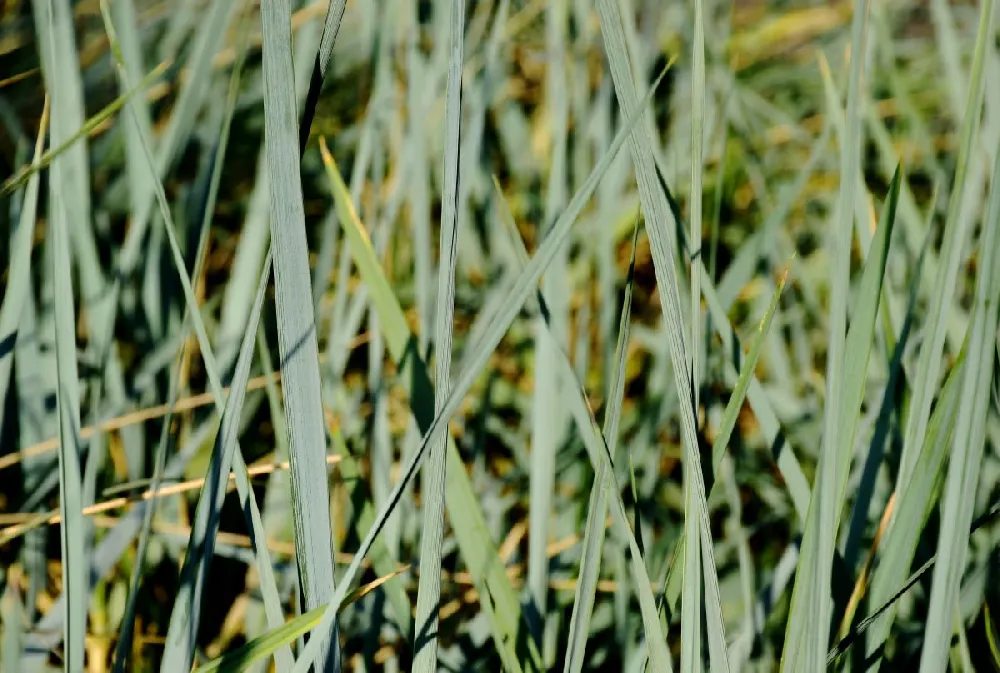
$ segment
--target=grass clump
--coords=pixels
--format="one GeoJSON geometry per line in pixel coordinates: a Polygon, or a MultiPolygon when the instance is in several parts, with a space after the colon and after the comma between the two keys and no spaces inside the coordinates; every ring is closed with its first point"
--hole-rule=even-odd
{"type": "Polygon", "coordinates": [[[1000,293],[1000,105],[988,83],[998,61],[995,0],[883,4],[861,0],[798,10],[777,2],[521,1],[378,3],[209,0],[198,2],[20,0],[1,17],[0,150],[4,162],[0,294],[0,668],[25,671],[592,670],[664,671],[985,670],[1000,663],[996,623],[1000,426],[995,381],[1000,293]]]}

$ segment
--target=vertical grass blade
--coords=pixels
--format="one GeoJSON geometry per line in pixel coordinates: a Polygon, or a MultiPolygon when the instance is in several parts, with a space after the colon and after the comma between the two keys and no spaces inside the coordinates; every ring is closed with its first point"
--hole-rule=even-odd
{"type": "MultiPolygon", "coordinates": [[[[860,143],[860,95],[865,61],[869,4],[866,0],[856,0],[851,33],[850,72],[845,117],[845,130],[840,143],[840,186],[835,214],[832,222],[831,281],[831,300],[826,375],[826,405],[820,461],[815,479],[794,588],[781,661],[782,671],[822,670],[827,650],[832,614],[832,602],[829,589],[839,516],[843,505],[839,476],[847,473],[854,439],[854,424],[843,427],[844,414],[853,414],[856,419],[861,407],[850,407],[845,370],[847,334],[847,309],[850,274],[850,254],[858,179],[860,143]]],[[[859,298],[877,308],[879,295],[859,298]]],[[[855,374],[865,378],[868,358],[864,356],[862,369],[855,374]]]]}
{"type": "MultiPolygon", "coordinates": [[[[290,23],[291,10],[289,0],[264,0],[261,5],[266,151],[267,155],[279,347],[286,384],[283,388],[288,427],[296,558],[306,610],[331,602],[334,586],[329,490],[325,461],[326,452],[317,343],[313,312],[300,171],[290,23]]],[[[314,651],[315,661],[323,670],[339,670],[339,641],[335,624],[330,624],[327,630],[313,632],[319,649],[314,651]]]]}
{"type": "MultiPolygon", "coordinates": [[[[464,28],[465,0],[454,0],[451,4],[451,45],[445,119],[445,148],[437,294],[435,318],[435,414],[439,414],[451,388],[451,365],[454,322],[455,280],[458,235],[459,153],[461,138],[462,70],[464,59],[464,28]]],[[[421,536],[420,573],[417,600],[413,671],[417,673],[433,673],[437,668],[437,638],[446,483],[447,437],[441,437],[430,449],[423,471],[424,525],[421,536]]]]}
{"type": "Polygon", "coordinates": [[[994,360],[1000,291],[1000,153],[997,153],[990,198],[981,241],[972,323],[969,328],[969,362],[981,365],[966,367],[962,378],[962,388],[952,443],[941,513],[941,525],[931,589],[929,610],[920,665],[921,673],[943,670],[946,665],[953,626],[953,608],[956,604],[969,546],[969,529],[975,504],[974,494],[979,483],[986,436],[986,425],[994,368],[986,365],[994,360]]]}
{"type": "MultiPolygon", "coordinates": [[[[85,570],[89,564],[86,536],[87,525],[83,517],[83,480],[80,457],[85,445],[80,435],[80,398],[76,340],[76,316],[71,272],[69,212],[81,213],[84,217],[75,223],[86,227],[89,211],[89,189],[85,146],[79,145],[52,161],[49,185],[49,215],[51,238],[47,247],[50,256],[48,273],[54,289],[54,335],[56,370],[56,404],[59,423],[59,444],[58,448],[61,570],[62,582],[67,599],[63,604],[65,637],[64,659],[66,670],[83,671],[89,595],[89,579],[85,570]]],[[[57,52],[73,47],[65,42],[65,32],[72,29],[69,4],[48,0],[35,3],[40,33],[44,31],[42,60],[47,93],[52,105],[52,145],[58,147],[74,130],[76,115],[82,116],[82,108],[75,104],[80,98],[78,73],[73,72],[72,58],[57,52]]]]}
{"type": "MultiPolygon", "coordinates": [[[[600,569],[605,532],[610,482],[607,467],[602,462],[592,487],[588,507],[581,562],[568,632],[568,640],[565,658],[564,673],[580,673],[583,666],[600,569]]],[[[636,226],[626,284],[625,296],[621,311],[615,355],[615,366],[608,393],[609,402],[603,424],[603,433],[608,442],[610,457],[614,458],[617,442],[621,405],[624,392],[625,369],[634,282],[636,240],[640,227],[636,226]]]]}
{"type": "Polygon", "coordinates": [[[900,465],[895,487],[897,494],[904,492],[911,478],[926,429],[943,361],[942,354],[948,321],[951,311],[962,254],[972,219],[963,215],[963,204],[967,198],[967,175],[970,162],[973,161],[985,85],[984,66],[987,44],[993,28],[993,12],[994,0],[985,0],[981,3],[978,29],[964,115],[960,132],[960,145],[944,228],[944,235],[933,293],[928,310],[928,323],[924,329],[924,338],[912,387],[912,397],[907,416],[900,465]]]}
{"type": "MultiPolygon", "coordinates": [[[[537,642],[551,641],[546,635],[555,626],[548,614],[549,566],[548,547],[552,528],[556,458],[565,433],[565,416],[561,404],[560,382],[554,364],[556,350],[563,345],[554,341],[555,335],[565,335],[568,310],[568,250],[564,246],[557,254],[542,281],[546,294],[551,300],[549,318],[555,329],[549,330],[544,323],[547,317],[539,316],[535,322],[534,385],[531,403],[531,444],[529,486],[529,527],[527,584],[530,619],[537,642]]],[[[545,14],[545,46],[547,54],[546,82],[547,132],[550,151],[543,221],[538,228],[545,235],[566,203],[567,177],[568,96],[566,81],[566,44],[567,0],[554,0],[547,4],[545,14]]],[[[555,653],[543,648],[546,665],[550,666],[555,653]]]]}
{"type": "Polygon", "coordinates": [[[299,135],[299,143],[300,151],[304,151],[310,134],[313,119],[332,56],[334,47],[344,13],[346,8],[347,0],[333,0],[328,4],[319,46],[317,51],[304,106],[301,115],[299,135]]]}

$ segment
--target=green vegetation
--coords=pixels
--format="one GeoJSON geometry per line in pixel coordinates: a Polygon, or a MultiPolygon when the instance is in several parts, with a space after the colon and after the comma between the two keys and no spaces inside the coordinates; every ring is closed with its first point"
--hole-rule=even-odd
{"type": "Polygon", "coordinates": [[[996,380],[1000,297],[1000,25],[995,0],[793,5],[782,1],[514,0],[375,2],[264,0],[13,0],[0,15],[0,272],[0,671],[524,671],[1000,671],[1000,397],[996,380]]]}

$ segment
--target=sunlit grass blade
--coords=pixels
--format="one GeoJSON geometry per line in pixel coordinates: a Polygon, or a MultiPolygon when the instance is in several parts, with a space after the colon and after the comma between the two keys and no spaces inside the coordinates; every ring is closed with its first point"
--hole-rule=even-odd
{"type": "Polygon", "coordinates": [[[164,647],[164,670],[186,670],[191,667],[209,566],[212,560],[221,510],[226,494],[226,488],[236,447],[236,438],[253,356],[253,349],[266,290],[270,279],[270,255],[265,261],[265,265],[257,290],[255,301],[241,345],[230,394],[226,400],[207,475],[200,492],[178,589],[164,647]]]}
{"type": "MultiPolygon", "coordinates": [[[[569,246],[562,246],[547,269],[541,283],[550,302],[548,315],[536,317],[534,329],[534,377],[530,411],[530,451],[527,591],[525,597],[534,639],[542,646],[546,668],[550,667],[555,657],[554,621],[549,612],[549,559],[546,551],[553,530],[557,455],[565,437],[567,421],[561,398],[560,381],[554,362],[556,349],[564,345],[554,339],[566,338],[569,309],[569,246]],[[542,323],[549,320],[551,329],[542,323]]],[[[563,0],[547,3],[544,20],[547,57],[545,96],[549,162],[542,223],[538,226],[540,234],[545,237],[566,203],[568,171],[567,160],[568,127],[567,46],[568,1],[563,0]]]]}
{"type": "MultiPolygon", "coordinates": [[[[685,517],[699,517],[698,530],[690,529],[689,534],[697,533],[701,543],[702,563],[706,585],[705,601],[714,603],[706,608],[709,618],[721,616],[721,606],[718,602],[717,579],[696,426],[697,419],[691,379],[687,368],[688,358],[683,316],[680,304],[679,280],[674,259],[675,250],[670,250],[672,229],[677,225],[663,191],[659,186],[653,149],[656,145],[650,131],[651,123],[641,125],[630,137],[630,148],[650,245],[659,296],[667,326],[668,348],[678,397],[684,462],[692,466],[684,472],[694,481],[696,512],[685,511],[685,517]]],[[[621,8],[609,0],[597,0],[601,30],[619,103],[627,114],[636,110],[637,97],[622,25],[621,8]]],[[[720,618],[708,626],[711,636],[719,643],[726,643],[725,629],[720,618]]],[[[728,671],[728,657],[712,656],[713,669],[728,671]]],[[[720,655],[717,647],[711,650],[720,655]]]]}
{"type": "MultiPolygon", "coordinates": [[[[61,517],[60,534],[61,551],[60,568],[67,599],[63,606],[65,613],[65,649],[63,654],[67,671],[81,671],[84,667],[84,652],[89,596],[89,579],[86,572],[89,563],[86,540],[87,525],[82,514],[83,502],[81,462],[85,444],[80,436],[80,398],[76,343],[76,316],[71,271],[68,213],[66,209],[64,175],[68,169],[68,157],[60,156],[53,163],[49,184],[49,219],[51,230],[49,245],[50,264],[49,269],[54,285],[54,338],[57,378],[56,399],[59,421],[59,500],[61,517]]],[[[65,104],[59,65],[49,81],[53,109],[57,111],[65,104]]],[[[56,10],[50,0],[47,14],[50,49],[49,64],[59,64],[53,46],[56,40],[53,15],[56,10]]],[[[64,139],[65,125],[53,124],[53,143],[60,144],[64,139]]]]}
{"type": "MultiPolygon", "coordinates": [[[[606,466],[602,462],[591,490],[583,539],[583,550],[568,632],[568,641],[565,653],[564,673],[578,673],[582,670],[602,558],[602,551],[606,530],[605,521],[607,517],[609,478],[606,466]]],[[[632,244],[632,248],[615,352],[615,366],[609,388],[608,404],[603,423],[603,432],[608,442],[611,459],[615,456],[624,386],[626,355],[628,346],[635,265],[635,252],[639,226],[635,227],[632,244]]]]}
{"type": "MultiPolygon", "coordinates": [[[[362,543],[321,623],[324,629],[334,620],[344,595],[359,566],[421,461],[426,447],[446,425],[446,421],[456,410],[541,275],[567,237],[571,226],[576,219],[639,117],[632,114],[609,150],[597,164],[584,184],[561,215],[498,311],[489,331],[483,338],[467,369],[463,370],[441,412],[431,421],[424,419],[424,438],[406,466],[389,499],[362,543]]],[[[501,655],[507,653],[526,634],[520,633],[519,607],[500,564],[495,559],[495,548],[488,536],[465,473],[461,470],[462,481],[454,480],[455,487],[448,486],[448,509],[455,532],[463,530],[461,515],[475,517],[479,522],[466,520],[476,537],[458,541],[471,572],[490,579],[493,603],[502,599],[506,603],[494,613],[505,621],[506,627],[502,632],[493,631],[501,655]],[[469,560],[478,558],[484,562],[480,565],[469,560]],[[457,501],[452,505],[453,487],[457,501]]],[[[347,228],[352,247],[368,247],[367,238],[346,195],[346,188],[329,153],[324,150],[324,159],[342,219],[355,225],[347,228]]],[[[395,311],[390,305],[380,308],[382,322],[390,341],[387,345],[394,358],[400,360],[407,354],[413,357],[411,337],[401,310],[394,301],[395,311]]],[[[362,259],[355,258],[359,268],[371,274],[365,279],[371,293],[387,302],[393,295],[383,276],[380,289],[371,285],[382,275],[374,257],[362,259]]],[[[645,105],[662,77],[662,72],[641,103],[645,105]]],[[[536,649],[531,657],[532,668],[539,667],[536,649]]],[[[511,666],[519,659],[505,656],[504,665],[511,666]]],[[[448,469],[449,476],[457,472],[448,469]]],[[[296,673],[304,671],[303,665],[296,673]]]]}
{"type": "MultiPolygon", "coordinates": [[[[832,614],[832,599],[829,590],[843,495],[840,476],[846,477],[852,453],[855,425],[844,426],[845,417],[857,418],[861,406],[852,406],[850,388],[854,378],[861,387],[867,372],[868,356],[856,358],[860,366],[849,374],[845,371],[847,342],[847,310],[850,281],[850,256],[860,163],[860,103],[864,72],[869,6],[868,0],[856,0],[850,41],[851,53],[844,131],[840,139],[840,183],[836,208],[832,222],[829,336],[827,342],[826,390],[822,445],[793,591],[781,661],[782,671],[822,670],[827,650],[832,614]]],[[[880,295],[859,296],[859,301],[872,307],[872,325],[880,295]]],[[[856,363],[853,352],[849,363],[856,363]]]]}
{"type": "MultiPolygon", "coordinates": [[[[702,0],[695,0],[692,50],[690,168],[691,189],[689,203],[689,233],[690,323],[690,356],[689,369],[693,396],[692,403],[696,421],[699,410],[702,373],[699,355],[701,335],[701,277],[699,265],[702,249],[703,122],[705,102],[705,57],[703,9],[702,0]]],[[[700,528],[700,518],[695,514],[698,506],[696,470],[700,470],[700,462],[686,458],[683,465],[684,511],[684,571],[681,601],[681,673],[699,673],[702,669],[702,606],[709,610],[711,601],[702,601],[700,528]]],[[[718,641],[717,634],[713,634],[711,621],[708,635],[713,644],[718,641]]],[[[725,643],[723,639],[720,656],[725,660],[725,643]]],[[[713,656],[718,657],[717,650],[713,647],[713,656]]]]}
{"type": "MultiPolygon", "coordinates": [[[[946,666],[953,627],[953,607],[958,599],[970,542],[968,534],[975,504],[974,494],[979,483],[986,438],[986,423],[991,399],[992,367],[996,352],[996,328],[998,320],[997,298],[1000,294],[1000,152],[994,165],[990,199],[983,226],[977,272],[973,318],[968,330],[969,362],[979,365],[965,367],[940,515],[941,522],[920,666],[921,673],[943,670],[946,666]]],[[[983,23],[991,25],[990,11],[984,10],[983,23]]]]}
{"type": "MultiPolygon", "coordinates": [[[[462,70],[464,58],[464,28],[465,0],[454,0],[451,4],[451,44],[445,120],[445,149],[437,292],[435,315],[435,414],[439,413],[450,390],[455,306],[455,276],[458,238],[459,150],[461,139],[462,70]]],[[[447,445],[446,437],[440,437],[431,446],[422,474],[424,512],[420,551],[420,576],[417,596],[413,671],[420,673],[432,673],[437,670],[438,628],[446,483],[447,445]]]]}
{"type": "MultiPolygon", "coordinates": [[[[283,387],[289,442],[296,557],[306,610],[329,603],[334,593],[334,582],[328,478],[324,465],[327,445],[324,428],[318,348],[314,319],[300,169],[290,27],[291,6],[289,0],[269,0],[261,4],[266,154],[267,154],[278,335],[283,374],[287,384],[283,387]]],[[[315,632],[314,659],[320,667],[339,670],[339,640],[335,624],[331,624],[326,632],[315,632]]]]}

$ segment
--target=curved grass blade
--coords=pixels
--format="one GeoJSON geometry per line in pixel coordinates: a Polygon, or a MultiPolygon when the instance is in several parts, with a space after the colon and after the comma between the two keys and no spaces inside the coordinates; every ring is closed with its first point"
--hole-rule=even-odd
{"type": "MultiPolygon", "coordinates": [[[[271,238],[273,250],[279,351],[286,384],[283,388],[288,430],[296,557],[306,610],[328,603],[334,594],[334,579],[328,478],[324,463],[326,448],[317,339],[314,319],[298,147],[296,104],[292,59],[289,0],[266,0],[260,4],[263,41],[262,48],[264,83],[265,133],[271,213],[271,238]]],[[[314,659],[323,669],[339,670],[339,640],[335,623],[324,633],[314,633],[318,647],[314,659]]]]}
{"type": "MultiPolygon", "coordinates": [[[[451,50],[446,101],[445,134],[445,154],[440,235],[440,257],[438,275],[435,326],[435,414],[439,413],[450,389],[454,322],[455,280],[458,234],[459,154],[461,129],[462,78],[465,5],[464,0],[453,0],[451,7],[451,50]]],[[[424,525],[421,534],[420,564],[421,568],[417,597],[413,671],[419,673],[432,673],[437,669],[438,629],[447,460],[446,437],[442,437],[429,448],[427,461],[423,469],[424,525]]]]}

